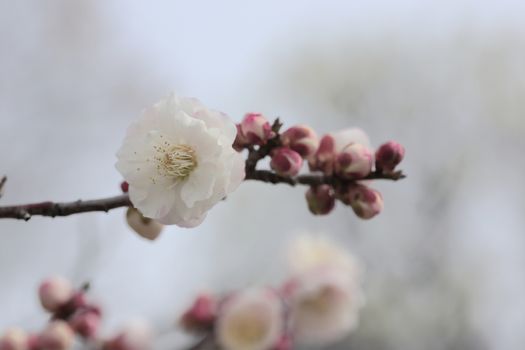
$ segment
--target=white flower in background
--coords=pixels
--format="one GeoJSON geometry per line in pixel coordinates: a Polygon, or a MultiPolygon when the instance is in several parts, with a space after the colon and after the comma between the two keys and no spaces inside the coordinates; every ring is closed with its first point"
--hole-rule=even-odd
{"type": "Polygon", "coordinates": [[[279,340],[284,326],[283,317],[283,306],[280,298],[274,291],[264,288],[259,289],[249,289],[238,292],[228,298],[220,308],[216,326],[217,336],[220,345],[227,350],[267,350],[272,348],[279,340]]]}
{"type": "Polygon", "coordinates": [[[29,337],[27,333],[23,330],[18,328],[8,328],[0,338],[0,350],[29,350],[29,337]]]}
{"type": "Polygon", "coordinates": [[[308,344],[320,346],[337,342],[346,336],[357,326],[359,309],[364,303],[364,299],[360,285],[360,267],[353,257],[325,238],[304,236],[300,238],[292,245],[290,253],[291,270],[295,273],[285,287],[285,291],[290,308],[291,326],[295,341],[299,344],[308,344]]]}
{"type": "Polygon", "coordinates": [[[202,222],[208,210],[228,194],[236,189],[244,177],[244,160],[232,147],[237,131],[234,123],[225,114],[205,108],[197,99],[182,98],[172,94],[145,111],[138,121],[129,127],[123,144],[117,154],[118,159],[116,167],[129,184],[130,199],[134,206],[142,212],[144,216],[155,219],[164,224],[174,224],[184,227],[194,227],[202,222]]]}
{"type": "Polygon", "coordinates": [[[359,264],[353,256],[330,240],[324,236],[320,235],[302,235],[295,238],[289,246],[288,255],[288,262],[292,273],[301,273],[321,267],[336,267],[345,269],[351,273],[355,278],[359,278],[360,270],[359,264]]]}

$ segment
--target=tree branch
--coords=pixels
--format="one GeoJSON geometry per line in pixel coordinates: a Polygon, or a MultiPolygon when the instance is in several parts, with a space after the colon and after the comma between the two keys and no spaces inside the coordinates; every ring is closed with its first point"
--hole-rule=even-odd
{"type": "Polygon", "coordinates": [[[52,217],[61,216],[67,216],[79,213],[101,211],[107,212],[112,209],[130,206],[131,203],[127,194],[117,196],[93,200],[79,200],[72,202],[57,203],[48,201],[44,202],[30,204],[0,207],[0,218],[6,218],[21,219],[26,221],[35,215],[52,217]]]}
{"type": "MultiPolygon", "coordinates": [[[[49,217],[66,216],[79,213],[101,211],[107,212],[113,209],[131,206],[131,203],[127,194],[117,196],[93,200],[79,200],[72,202],[66,202],[58,203],[49,201],[37,203],[11,206],[0,206],[0,218],[6,218],[21,219],[27,221],[33,216],[45,216],[49,217]]],[[[294,177],[285,177],[268,170],[251,170],[246,173],[245,180],[254,180],[273,184],[277,184],[281,183],[293,186],[300,185],[314,186],[323,184],[338,185],[352,183],[356,182],[353,180],[346,180],[331,176],[326,176],[319,174],[307,174],[294,177]]],[[[366,177],[358,180],[376,180],[380,179],[396,181],[405,177],[400,171],[390,174],[384,174],[377,172],[373,172],[366,177]]]]}

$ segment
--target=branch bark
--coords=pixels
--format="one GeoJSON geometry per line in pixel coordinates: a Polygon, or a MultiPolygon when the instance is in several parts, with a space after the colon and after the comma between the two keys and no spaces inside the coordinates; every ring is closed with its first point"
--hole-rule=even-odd
{"type": "Polygon", "coordinates": [[[79,200],[72,202],[66,202],[58,203],[49,201],[37,203],[11,206],[6,206],[0,207],[0,218],[8,218],[19,219],[27,221],[34,215],[51,217],[66,216],[79,213],[102,211],[107,212],[110,210],[121,207],[127,207],[131,205],[131,203],[127,194],[117,196],[93,200],[79,200]]]}

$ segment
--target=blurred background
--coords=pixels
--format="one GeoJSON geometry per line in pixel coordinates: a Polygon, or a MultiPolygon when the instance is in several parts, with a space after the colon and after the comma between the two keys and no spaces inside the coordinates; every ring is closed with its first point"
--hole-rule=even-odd
{"type": "Polygon", "coordinates": [[[38,330],[46,319],[36,299],[36,287],[43,277],[59,273],[79,284],[90,280],[93,294],[106,309],[104,330],[109,332],[130,317],[148,318],[162,335],[157,345],[160,350],[188,341],[176,332],[175,320],[198,290],[225,291],[253,284],[279,283],[286,276],[284,248],[291,237],[305,231],[325,232],[364,261],[367,305],[362,311],[359,330],[331,349],[385,350],[396,349],[525,349],[525,158],[525,1],[276,1],[253,2],[231,1],[0,1],[0,173],[9,177],[1,205],[48,200],[62,201],[118,195],[121,178],[114,168],[115,155],[128,124],[144,109],[174,89],[179,94],[198,97],[205,105],[224,111],[237,121],[249,110],[281,117],[285,124],[308,123],[321,134],[348,126],[364,127],[375,146],[393,138],[406,146],[407,156],[401,167],[409,177],[399,183],[376,182],[385,199],[385,212],[370,221],[360,221],[349,208],[340,206],[329,217],[311,217],[304,201],[304,189],[247,182],[210,212],[206,221],[194,230],[167,227],[160,238],[151,244],[127,229],[123,208],[106,214],[92,213],[56,219],[34,217],[29,222],[0,220],[0,329],[15,324],[38,330]]]}

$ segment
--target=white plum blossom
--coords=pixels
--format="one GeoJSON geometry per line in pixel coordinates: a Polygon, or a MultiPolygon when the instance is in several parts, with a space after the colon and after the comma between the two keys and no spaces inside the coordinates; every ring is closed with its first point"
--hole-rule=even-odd
{"type": "Polygon", "coordinates": [[[183,98],[172,94],[144,111],[140,119],[129,127],[123,144],[117,154],[118,160],[115,166],[129,184],[130,202],[146,216],[165,224],[175,224],[182,227],[193,227],[199,225],[205,217],[208,210],[230,193],[235,190],[244,178],[244,164],[242,156],[232,148],[237,132],[236,125],[223,113],[206,108],[197,99],[183,98]]]}
{"type": "Polygon", "coordinates": [[[266,350],[270,349],[279,341],[284,324],[283,319],[283,310],[282,301],[275,291],[265,288],[256,289],[254,288],[241,291],[229,297],[220,308],[216,326],[217,337],[221,348],[228,350],[266,350]]]}
{"type": "Polygon", "coordinates": [[[292,246],[290,256],[293,274],[286,286],[284,291],[289,302],[292,332],[296,343],[320,346],[328,345],[340,340],[349,334],[358,324],[358,312],[364,303],[364,299],[360,284],[360,267],[353,257],[328,240],[320,237],[312,237],[306,236],[298,239],[292,246]]]}

